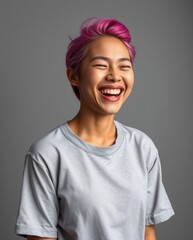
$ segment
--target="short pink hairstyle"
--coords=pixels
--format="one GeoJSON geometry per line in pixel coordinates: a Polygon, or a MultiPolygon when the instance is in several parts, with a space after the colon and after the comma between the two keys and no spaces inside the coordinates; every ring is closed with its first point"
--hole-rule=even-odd
{"type": "MultiPolygon", "coordinates": [[[[66,66],[67,68],[71,68],[76,71],[77,71],[79,67],[82,60],[84,59],[87,45],[92,41],[102,36],[107,35],[113,36],[119,39],[125,44],[128,49],[131,58],[131,62],[133,63],[135,56],[136,53],[135,48],[131,43],[131,36],[129,31],[127,27],[123,24],[117,20],[112,18],[102,18],[92,17],[83,22],[83,23],[80,28],[80,34],[81,35],[76,38],[71,40],[70,44],[68,45],[66,57],[66,66]]],[[[72,86],[74,92],[78,99],[80,99],[79,91],[77,87],[76,86],[72,86]]]]}

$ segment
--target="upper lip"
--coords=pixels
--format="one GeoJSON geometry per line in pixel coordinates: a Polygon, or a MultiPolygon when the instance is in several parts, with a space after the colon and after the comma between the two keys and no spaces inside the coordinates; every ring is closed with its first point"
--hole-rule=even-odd
{"type": "Polygon", "coordinates": [[[124,87],[119,85],[103,85],[105,86],[100,86],[98,89],[99,91],[105,89],[120,89],[122,92],[124,89],[124,87]]]}

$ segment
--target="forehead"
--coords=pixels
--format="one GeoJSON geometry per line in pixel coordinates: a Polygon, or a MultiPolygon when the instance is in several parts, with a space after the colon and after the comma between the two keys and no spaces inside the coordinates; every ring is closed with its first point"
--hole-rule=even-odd
{"type": "Polygon", "coordinates": [[[99,38],[95,40],[94,40],[88,44],[87,49],[86,47],[85,57],[91,58],[98,55],[104,56],[112,58],[121,58],[125,57],[130,58],[128,49],[124,43],[119,39],[115,37],[111,36],[103,36],[99,38]]]}

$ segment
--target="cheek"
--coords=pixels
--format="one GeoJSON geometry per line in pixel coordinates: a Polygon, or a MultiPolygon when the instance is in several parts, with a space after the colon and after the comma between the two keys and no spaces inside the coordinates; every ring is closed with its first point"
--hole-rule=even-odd
{"type": "Polygon", "coordinates": [[[97,87],[97,86],[102,79],[104,78],[104,74],[100,72],[93,71],[89,71],[82,77],[84,77],[83,82],[84,80],[84,86],[89,86],[93,88],[97,87]]]}
{"type": "Polygon", "coordinates": [[[130,83],[132,87],[134,84],[134,75],[133,75],[130,80],[130,83]]]}
{"type": "Polygon", "coordinates": [[[134,84],[134,73],[132,72],[127,76],[126,80],[127,78],[127,83],[129,88],[132,88],[134,84]]]}
{"type": "Polygon", "coordinates": [[[97,81],[95,80],[98,78],[94,76],[96,75],[93,75],[92,71],[88,71],[86,72],[80,76],[79,81],[79,85],[78,87],[80,92],[84,92],[85,95],[87,91],[87,94],[93,94],[93,91],[97,85],[97,81]]]}

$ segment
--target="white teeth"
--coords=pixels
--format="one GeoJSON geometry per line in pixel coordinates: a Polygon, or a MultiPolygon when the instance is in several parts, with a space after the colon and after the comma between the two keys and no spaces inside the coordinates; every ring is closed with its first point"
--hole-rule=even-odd
{"type": "Polygon", "coordinates": [[[103,94],[117,95],[120,94],[121,90],[119,89],[103,89],[99,91],[103,94]]]}

